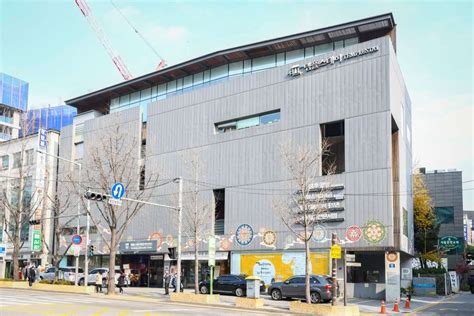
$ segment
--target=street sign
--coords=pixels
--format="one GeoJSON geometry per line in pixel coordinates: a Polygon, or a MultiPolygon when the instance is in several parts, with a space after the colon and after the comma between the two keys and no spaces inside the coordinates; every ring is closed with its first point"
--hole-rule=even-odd
{"type": "Polygon", "coordinates": [[[346,266],[351,267],[361,267],[361,263],[359,262],[348,262],[347,261],[346,266]]]}
{"type": "Polygon", "coordinates": [[[113,198],[119,200],[124,196],[125,192],[125,188],[123,184],[119,182],[113,185],[111,190],[111,194],[113,198]]]}
{"type": "Polygon", "coordinates": [[[76,234],[72,236],[72,243],[75,245],[80,245],[82,242],[82,237],[80,235],[76,234]]]}
{"type": "Polygon", "coordinates": [[[108,203],[109,204],[111,205],[122,206],[122,200],[113,198],[109,198],[108,203]]]}
{"type": "Polygon", "coordinates": [[[0,257],[5,257],[6,253],[6,246],[4,244],[0,244],[0,257]]]}
{"type": "Polygon", "coordinates": [[[212,236],[213,237],[209,238],[208,245],[208,256],[209,254],[208,262],[208,266],[215,266],[215,253],[216,247],[215,242],[215,238],[212,236]]]}
{"type": "Polygon", "coordinates": [[[339,245],[332,245],[330,251],[331,258],[336,259],[341,259],[341,246],[339,245]]]}
{"type": "Polygon", "coordinates": [[[36,229],[32,231],[32,232],[31,251],[35,252],[37,251],[41,251],[42,246],[41,239],[41,231],[36,229]]]}
{"type": "Polygon", "coordinates": [[[355,254],[346,254],[345,257],[346,262],[355,262],[355,254]]]}
{"type": "Polygon", "coordinates": [[[38,132],[38,149],[43,150],[43,151],[47,150],[47,130],[43,129],[39,129],[38,132]]]}

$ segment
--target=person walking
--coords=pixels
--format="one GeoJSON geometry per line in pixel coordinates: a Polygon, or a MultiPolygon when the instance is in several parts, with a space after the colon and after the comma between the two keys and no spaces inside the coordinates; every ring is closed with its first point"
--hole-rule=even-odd
{"type": "Polygon", "coordinates": [[[120,275],[118,279],[117,285],[119,289],[119,293],[122,294],[123,294],[123,288],[125,285],[125,273],[123,269],[122,269],[120,273],[120,275]]]}
{"type": "Polygon", "coordinates": [[[173,292],[176,292],[177,291],[176,284],[177,275],[178,274],[174,273],[171,278],[171,285],[173,286],[174,290],[173,292]]]}
{"type": "Polygon", "coordinates": [[[28,274],[29,287],[32,287],[32,285],[35,281],[36,273],[35,266],[36,265],[32,264],[29,269],[28,274]]]}
{"type": "Polygon", "coordinates": [[[96,293],[102,292],[102,275],[99,271],[96,273],[95,280],[95,285],[96,293]]]}
{"type": "Polygon", "coordinates": [[[169,289],[171,278],[170,273],[168,272],[166,272],[164,278],[165,294],[165,295],[169,295],[169,289]]]}

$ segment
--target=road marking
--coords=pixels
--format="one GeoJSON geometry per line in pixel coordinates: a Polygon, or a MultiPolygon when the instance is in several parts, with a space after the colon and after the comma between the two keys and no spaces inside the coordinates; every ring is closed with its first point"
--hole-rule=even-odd
{"type": "Polygon", "coordinates": [[[121,312],[116,316],[124,316],[130,312],[129,310],[124,310],[121,312]]]}
{"type": "Polygon", "coordinates": [[[92,316],[99,316],[103,313],[109,310],[109,308],[104,308],[100,309],[91,315],[92,316]]]}

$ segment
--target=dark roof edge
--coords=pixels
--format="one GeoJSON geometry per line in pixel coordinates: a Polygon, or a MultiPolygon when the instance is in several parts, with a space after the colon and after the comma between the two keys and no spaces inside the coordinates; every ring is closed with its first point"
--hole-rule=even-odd
{"type": "Polygon", "coordinates": [[[235,47],[213,52],[196,58],[185,61],[175,65],[134,78],[130,80],[124,81],[114,85],[74,98],[64,101],[68,106],[74,103],[105,92],[109,90],[144,80],[148,79],[150,77],[165,73],[200,61],[212,57],[244,49],[250,49],[257,46],[267,45],[284,40],[290,40],[295,38],[299,38],[303,36],[309,36],[315,33],[327,32],[332,30],[359,24],[370,23],[371,21],[383,18],[389,18],[392,23],[391,28],[396,27],[392,12],[362,19],[313,30],[289,35],[245,45],[235,47]]]}

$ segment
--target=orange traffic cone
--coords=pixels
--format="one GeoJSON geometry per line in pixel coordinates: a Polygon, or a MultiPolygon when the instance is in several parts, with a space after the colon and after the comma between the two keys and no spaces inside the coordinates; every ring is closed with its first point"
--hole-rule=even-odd
{"type": "Polygon", "coordinates": [[[386,308],[385,303],[382,299],[381,304],[380,314],[386,314],[386,308]]]}
{"type": "Polygon", "coordinates": [[[411,302],[408,296],[406,299],[404,308],[407,309],[411,309],[411,302]]]}
{"type": "Polygon", "coordinates": [[[399,307],[399,303],[397,298],[396,300],[392,311],[395,312],[400,312],[399,307]]]}

